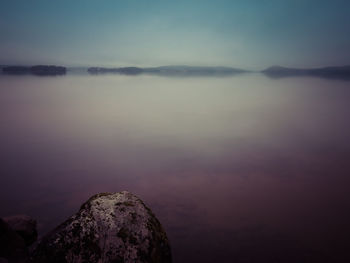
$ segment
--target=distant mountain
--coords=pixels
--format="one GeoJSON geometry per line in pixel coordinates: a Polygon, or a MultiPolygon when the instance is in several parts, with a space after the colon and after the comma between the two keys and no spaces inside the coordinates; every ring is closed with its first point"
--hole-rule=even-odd
{"type": "Polygon", "coordinates": [[[66,74],[66,68],[61,66],[45,65],[39,65],[35,66],[6,66],[2,68],[2,72],[5,74],[17,75],[30,74],[43,76],[48,75],[52,76],[53,75],[62,75],[66,74]]]}
{"type": "Polygon", "coordinates": [[[316,68],[306,69],[294,68],[290,68],[278,66],[274,66],[266,69],[261,72],[270,77],[274,78],[278,78],[298,76],[311,76],[324,78],[345,79],[350,79],[350,65],[348,66],[342,66],[328,67],[316,68]]]}
{"type": "Polygon", "coordinates": [[[245,70],[227,67],[215,67],[193,66],[162,66],[160,67],[150,67],[148,68],[130,67],[112,68],[94,67],[89,68],[88,71],[89,73],[94,74],[113,73],[130,75],[149,74],[157,75],[178,76],[205,76],[226,75],[230,75],[247,72],[245,70]]]}

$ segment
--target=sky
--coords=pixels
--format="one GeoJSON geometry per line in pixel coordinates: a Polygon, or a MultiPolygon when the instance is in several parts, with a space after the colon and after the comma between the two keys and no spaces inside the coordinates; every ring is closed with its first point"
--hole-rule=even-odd
{"type": "Polygon", "coordinates": [[[259,69],[274,65],[302,67],[314,67],[330,65],[350,65],[350,0],[203,0],[199,1],[187,0],[168,1],[164,0],[63,0],[56,1],[42,0],[0,0],[0,64],[57,64],[69,66],[140,66],[185,65],[230,66],[251,69],[259,69]]]}

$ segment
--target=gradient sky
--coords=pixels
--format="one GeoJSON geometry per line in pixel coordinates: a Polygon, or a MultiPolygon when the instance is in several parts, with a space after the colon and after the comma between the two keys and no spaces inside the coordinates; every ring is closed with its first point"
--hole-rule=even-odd
{"type": "Polygon", "coordinates": [[[55,64],[88,66],[93,65],[120,66],[150,66],[176,64],[201,65],[223,65],[257,69],[272,65],[299,66],[314,66],[350,64],[350,1],[344,0],[206,0],[199,1],[181,0],[174,1],[162,0],[108,0],[61,0],[57,1],[41,0],[0,0],[0,64],[55,64]]]}

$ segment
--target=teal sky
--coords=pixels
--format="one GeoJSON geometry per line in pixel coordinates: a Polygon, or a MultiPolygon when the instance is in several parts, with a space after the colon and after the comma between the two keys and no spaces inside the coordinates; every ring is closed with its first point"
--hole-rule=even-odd
{"type": "Polygon", "coordinates": [[[113,0],[61,0],[57,1],[41,0],[0,0],[0,64],[58,64],[78,66],[104,65],[109,66],[150,66],[176,64],[199,65],[222,65],[258,69],[273,65],[298,66],[350,65],[350,0],[237,0],[195,1],[185,0],[171,1],[133,0],[123,1],[113,0]]]}

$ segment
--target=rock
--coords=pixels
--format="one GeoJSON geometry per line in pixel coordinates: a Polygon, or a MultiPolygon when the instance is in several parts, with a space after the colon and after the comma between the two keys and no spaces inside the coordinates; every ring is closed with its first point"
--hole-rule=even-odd
{"type": "Polygon", "coordinates": [[[95,195],[82,205],[79,211],[50,233],[44,237],[32,254],[32,262],[65,262],[69,263],[88,262],[97,262],[101,263],[114,262],[165,262],[163,263],[171,262],[171,253],[169,243],[165,232],[160,223],[150,209],[136,196],[128,192],[124,191],[119,193],[103,193],[95,195]]]}
{"type": "Polygon", "coordinates": [[[26,215],[14,215],[16,216],[12,216],[3,218],[4,221],[15,231],[23,238],[27,246],[31,245],[32,244],[36,241],[37,237],[37,221],[32,218],[26,215]]]}
{"type": "Polygon", "coordinates": [[[27,248],[24,241],[22,237],[13,230],[5,221],[0,218],[0,262],[4,262],[19,263],[26,262],[27,256],[28,256],[27,252],[27,248]]]}

